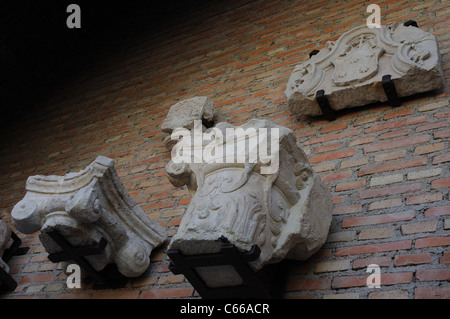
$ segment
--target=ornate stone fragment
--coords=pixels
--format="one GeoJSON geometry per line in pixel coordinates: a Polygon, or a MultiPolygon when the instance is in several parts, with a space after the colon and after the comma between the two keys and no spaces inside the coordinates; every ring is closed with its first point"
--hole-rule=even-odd
{"type": "MultiPolygon", "coordinates": [[[[195,120],[203,121],[206,123],[213,123],[214,109],[213,102],[207,97],[195,97],[189,99],[183,100],[173,105],[170,109],[161,127],[162,131],[171,134],[173,130],[181,128],[193,129],[193,124],[195,120]]],[[[168,135],[165,139],[164,143],[167,149],[171,150],[176,143],[168,135]]],[[[203,130],[205,130],[206,126],[203,126],[203,130]]]]}
{"type": "Polygon", "coordinates": [[[102,237],[108,242],[102,254],[85,257],[95,270],[100,271],[109,263],[115,263],[122,274],[128,277],[135,277],[141,275],[148,268],[150,261],[149,257],[152,249],[163,243],[167,235],[165,230],[158,223],[147,217],[143,210],[134,201],[129,195],[119,178],[115,169],[113,160],[100,155],[96,160],[83,170],[75,173],[69,173],[63,176],[47,176],[39,175],[29,177],[26,184],[26,196],[14,206],[12,213],[12,219],[17,229],[24,233],[29,234],[40,230],[39,238],[48,253],[53,254],[62,250],[50,237],[47,233],[56,229],[73,247],[82,247],[97,244],[102,237]]]}
{"type": "Polygon", "coordinates": [[[326,47],[306,61],[296,66],[289,79],[285,93],[288,99],[288,106],[290,111],[295,114],[317,116],[323,113],[316,101],[316,92],[323,90],[328,99],[331,109],[336,110],[364,105],[376,102],[383,102],[388,100],[382,86],[382,77],[390,74],[399,98],[414,94],[442,88],[443,84],[443,78],[438,47],[436,38],[431,34],[413,26],[405,26],[398,22],[380,28],[370,28],[366,26],[357,27],[345,33],[335,42],[327,42],[326,47]]]}
{"type": "MultiPolygon", "coordinates": [[[[252,120],[239,127],[223,122],[204,132],[203,145],[203,162],[176,162],[172,152],[172,160],[166,165],[166,172],[172,184],[176,186],[187,185],[193,197],[185,213],[177,232],[172,239],[168,249],[178,250],[185,255],[199,255],[219,252],[224,238],[234,245],[241,251],[249,251],[254,243],[261,249],[260,257],[249,264],[255,270],[260,270],[265,264],[278,262],[285,258],[301,260],[306,259],[316,252],[326,240],[332,216],[332,196],[326,186],[309,165],[306,155],[296,144],[296,137],[292,131],[265,120],[252,120]],[[239,139],[247,139],[244,147],[239,147],[239,139]],[[205,142],[205,136],[215,136],[213,141],[205,142]],[[246,155],[244,161],[237,160],[242,154],[246,155]],[[215,149],[215,154],[207,156],[211,149],[215,149]],[[270,150],[260,148],[270,145],[270,150]]],[[[211,287],[239,285],[240,279],[230,267],[219,266],[202,268],[196,270],[207,284],[211,287]]]]}
{"type": "Polygon", "coordinates": [[[9,246],[12,232],[11,228],[3,221],[0,218],[0,268],[2,268],[5,272],[9,273],[9,267],[2,259],[2,257],[5,251],[9,246]]]}

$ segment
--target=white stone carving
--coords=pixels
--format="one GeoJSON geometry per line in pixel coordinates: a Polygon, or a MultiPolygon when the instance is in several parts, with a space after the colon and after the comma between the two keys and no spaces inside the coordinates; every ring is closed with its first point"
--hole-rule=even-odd
{"type": "MultiPolygon", "coordinates": [[[[194,121],[197,120],[209,122],[213,122],[214,110],[213,102],[207,97],[201,96],[183,100],[173,105],[170,109],[161,127],[163,132],[171,134],[173,130],[181,128],[193,129],[194,121]]],[[[177,141],[172,140],[170,136],[167,136],[164,141],[165,146],[170,151],[177,141]]],[[[207,129],[203,125],[203,130],[207,129]]]]}
{"type": "MultiPolygon", "coordinates": [[[[260,168],[269,164],[260,162],[252,163],[248,162],[249,148],[246,149],[246,163],[232,163],[227,155],[229,139],[224,140],[225,152],[222,163],[213,162],[191,163],[175,163],[171,160],[165,168],[170,181],[176,186],[187,185],[193,196],[180,225],[168,248],[177,250],[186,255],[206,254],[219,252],[222,244],[218,237],[224,236],[241,251],[248,251],[254,243],[262,249],[259,258],[249,264],[255,270],[260,270],[265,264],[278,262],[285,258],[301,260],[306,259],[316,252],[326,240],[332,216],[332,196],[326,186],[309,165],[306,155],[297,145],[294,133],[288,129],[264,120],[252,120],[239,127],[223,122],[215,126],[225,137],[229,128],[253,129],[279,129],[279,168],[274,174],[262,174],[260,168]]],[[[235,285],[239,281],[231,270],[226,272],[222,265],[217,271],[198,268],[198,272],[211,287],[235,285]]],[[[209,145],[204,142],[204,149],[209,145]]],[[[213,129],[209,129],[204,132],[208,133],[213,129]]],[[[245,152],[239,148],[238,152],[245,152]]]]}
{"type": "Polygon", "coordinates": [[[27,193],[23,199],[14,206],[12,213],[12,219],[17,229],[24,233],[29,234],[40,230],[39,238],[48,253],[56,253],[62,250],[46,233],[55,229],[72,245],[76,247],[93,245],[103,237],[107,242],[104,252],[98,255],[93,255],[85,257],[92,266],[98,271],[102,270],[108,263],[116,263],[119,271],[127,277],[135,277],[140,275],[148,268],[150,261],[149,257],[152,249],[163,243],[167,235],[166,231],[158,223],[147,217],[143,210],[134,201],[129,195],[119,178],[115,169],[113,160],[100,155],[94,162],[84,169],[76,173],[69,173],[63,176],[47,176],[39,175],[29,177],[26,184],[27,193]]]}
{"type": "Polygon", "coordinates": [[[413,26],[405,26],[398,22],[379,28],[357,27],[345,33],[335,42],[327,42],[326,47],[306,61],[296,66],[289,79],[285,93],[288,99],[288,107],[292,113],[316,116],[323,114],[315,99],[316,92],[323,89],[332,109],[336,110],[363,105],[371,103],[388,101],[381,82],[383,76],[389,74],[394,83],[399,97],[404,97],[414,94],[442,88],[443,84],[443,74],[441,69],[440,56],[436,39],[433,35],[413,26]]]}
{"type": "Polygon", "coordinates": [[[11,228],[3,221],[0,218],[0,268],[2,268],[5,272],[9,273],[9,267],[2,259],[2,257],[5,251],[9,246],[12,232],[11,228]]]}

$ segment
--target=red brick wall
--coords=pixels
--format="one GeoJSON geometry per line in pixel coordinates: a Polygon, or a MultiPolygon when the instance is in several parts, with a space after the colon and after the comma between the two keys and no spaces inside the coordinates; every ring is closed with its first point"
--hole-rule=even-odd
{"type": "MultiPolygon", "coordinates": [[[[169,184],[164,168],[171,155],[163,146],[164,135],[159,128],[170,106],[183,99],[201,95],[210,97],[215,104],[217,120],[240,124],[251,118],[267,119],[295,130],[299,145],[306,151],[312,165],[328,186],[334,197],[333,221],[327,242],[315,256],[305,262],[293,262],[284,298],[326,298],[336,295],[343,298],[450,298],[450,257],[449,146],[450,6],[448,1],[391,0],[376,2],[381,8],[382,25],[396,20],[416,20],[422,29],[438,37],[446,83],[445,89],[435,94],[425,94],[408,100],[397,108],[384,104],[341,112],[335,122],[294,116],[288,111],[284,94],[285,86],[294,66],[307,58],[310,50],[322,48],[327,40],[336,40],[340,34],[366,22],[368,1],[261,1],[224,1],[208,2],[157,30],[127,34],[127,29],[117,36],[121,41],[101,55],[93,51],[90,61],[77,77],[65,80],[45,98],[37,100],[33,110],[3,130],[0,151],[0,217],[10,223],[11,208],[23,197],[26,177],[38,174],[62,174],[84,168],[99,155],[113,157],[122,181],[131,195],[150,216],[166,228],[172,237],[191,198],[186,188],[175,188],[169,184]],[[381,289],[366,288],[367,266],[374,263],[381,266],[381,289]]],[[[82,289],[67,289],[60,267],[48,261],[36,233],[30,236],[20,235],[30,250],[26,255],[13,258],[9,263],[18,286],[14,292],[1,294],[1,298],[158,298],[195,296],[193,289],[183,276],[169,272],[165,247],[153,251],[150,270],[140,278],[129,280],[124,288],[113,290],[92,290],[92,284],[86,283],[82,289]]]]}

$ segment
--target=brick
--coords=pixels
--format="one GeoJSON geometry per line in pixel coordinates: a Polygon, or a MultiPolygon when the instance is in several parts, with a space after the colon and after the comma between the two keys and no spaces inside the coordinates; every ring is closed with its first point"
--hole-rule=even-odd
{"type": "Polygon", "coordinates": [[[442,264],[450,264],[450,251],[445,251],[439,261],[441,265],[442,264]]]}
{"type": "Polygon", "coordinates": [[[316,156],[310,157],[309,159],[310,164],[314,164],[327,161],[332,160],[353,156],[355,153],[355,149],[347,149],[349,150],[345,150],[336,152],[332,152],[316,156]]]}
{"type": "Polygon", "coordinates": [[[352,171],[350,170],[346,170],[348,171],[341,171],[330,173],[323,174],[320,176],[323,182],[328,182],[340,180],[350,178],[352,174],[352,171]]]}
{"type": "Polygon", "coordinates": [[[384,120],[388,120],[393,118],[405,116],[413,114],[413,110],[411,109],[399,109],[401,110],[396,110],[389,113],[384,116],[384,120]]]}
{"type": "Polygon", "coordinates": [[[333,233],[329,233],[328,237],[327,238],[327,242],[340,242],[351,241],[355,239],[356,237],[356,231],[341,231],[339,232],[333,233]]]}
{"type": "Polygon", "coordinates": [[[333,215],[349,214],[354,213],[358,213],[362,211],[362,205],[360,204],[352,204],[354,205],[342,206],[338,206],[334,207],[333,211],[333,215]]]}
{"type": "Polygon", "coordinates": [[[359,171],[358,176],[370,175],[372,174],[385,172],[397,170],[414,167],[422,166],[427,164],[427,160],[424,156],[420,158],[418,158],[405,161],[392,161],[380,164],[373,165],[362,167],[359,171]]]}
{"type": "Polygon", "coordinates": [[[314,269],[314,273],[318,273],[333,272],[337,271],[348,270],[350,267],[350,260],[348,259],[346,260],[337,260],[320,262],[316,264],[314,269]]]}
{"type": "Polygon", "coordinates": [[[295,291],[316,290],[327,290],[331,288],[331,279],[327,278],[304,278],[300,279],[289,279],[285,289],[287,291],[295,291]]]}
{"type": "Polygon", "coordinates": [[[370,183],[370,187],[371,187],[390,184],[399,182],[403,181],[403,174],[394,174],[392,175],[388,175],[376,177],[371,178],[370,183]]]}
{"type": "Polygon", "coordinates": [[[359,293],[338,293],[334,294],[327,294],[323,295],[323,299],[359,299],[359,293]]]}
{"type": "Polygon", "coordinates": [[[449,162],[450,160],[450,152],[448,153],[447,153],[437,156],[434,157],[432,163],[434,164],[432,165],[439,164],[445,162],[449,162]]]}
{"type": "Polygon", "coordinates": [[[189,287],[182,287],[178,288],[162,288],[147,290],[142,291],[140,295],[140,299],[159,299],[176,298],[191,297],[193,293],[193,288],[189,287]]]}
{"type": "Polygon", "coordinates": [[[447,127],[448,125],[447,121],[438,121],[440,122],[436,122],[423,125],[419,126],[416,128],[416,132],[421,132],[429,130],[433,130],[444,127],[447,127]]]}
{"type": "Polygon", "coordinates": [[[442,200],[442,193],[438,192],[436,193],[428,193],[417,195],[412,195],[407,197],[406,204],[409,205],[413,205],[426,203],[430,203],[440,201],[442,200]]]}
{"type": "Polygon", "coordinates": [[[365,190],[358,192],[359,197],[362,199],[381,197],[390,195],[394,195],[407,193],[421,191],[422,187],[421,183],[414,183],[410,184],[402,184],[398,186],[394,186],[382,188],[365,190]]]}
{"type": "Polygon", "coordinates": [[[406,212],[393,213],[383,214],[370,216],[356,217],[351,217],[343,219],[342,227],[346,228],[351,227],[367,225],[372,225],[390,223],[394,222],[412,220],[415,216],[415,211],[404,211],[406,212]]]}
{"type": "Polygon", "coordinates": [[[450,205],[445,205],[447,206],[438,206],[432,207],[426,210],[424,214],[425,218],[437,216],[450,215],[450,205]]]}
{"type": "Polygon", "coordinates": [[[357,259],[352,262],[352,268],[355,269],[367,268],[370,264],[375,264],[381,267],[389,267],[391,262],[391,257],[370,257],[368,258],[357,259]]]}
{"type": "Polygon", "coordinates": [[[432,111],[443,107],[448,106],[449,102],[447,101],[439,101],[437,102],[436,102],[420,106],[418,109],[419,112],[423,112],[432,111]]]}
{"type": "Polygon", "coordinates": [[[406,138],[402,138],[378,143],[368,145],[364,147],[364,153],[378,152],[407,146],[421,144],[419,143],[424,143],[430,141],[430,135],[421,135],[419,136],[415,136],[406,138]]]}
{"type": "Polygon", "coordinates": [[[420,269],[416,271],[416,280],[421,281],[434,281],[445,280],[450,281],[450,269],[446,268],[447,269],[420,269]]]}
{"type": "Polygon", "coordinates": [[[325,171],[334,170],[335,168],[335,163],[330,162],[328,163],[320,164],[312,167],[316,173],[324,172],[325,171]]]}
{"type": "Polygon", "coordinates": [[[336,131],[345,130],[343,129],[347,128],[347,123],[337,123],[339,124],[335,124],[324,126],[321,131],[321,134],[324,134],[336,131]]]}
{"type": "Polygon", "coordinates": [[[413,155],[420,155],[427,154],[440,151],[444,149],[445,148],[445,144],[443,143],[436,143],[434,144],[430,144],[421,146],[417,146],[414,151],[413,155]]]}
{"type": "Polygon", "coordinates": [[[402,129],[404,130],[399,130],[391,132],[384,133],[380,135],[380,140],[395,138],[397,137],[409,135],[410,130],[408,129],[402,129]]]}
{"type": "Polygon", "coordinates": [[[437,224],[437,220],[430,220],[432,221],[428,221],[413,223],[409,223],[401,226],[401,230],[403,235],[407,235],[425,232],[433,232],[436,230],[437,224]]]}
{"type": "Polygon", "coordinates": [[[383,243],[362,245],[345,247],[337,248],[335,254],[336,257],[351,255],[357,255],[373,253],[380,252],[392,251],[401,250],[407,250],[411,248],[412,240],[402,240],[400,241],[395,241],[383,243]]]}
{"type": "Polygon", "coordinates": [[[391,130],[397,128],[399,128],[405,126],[410,126],[421,123],[428,122],[428,115],[423,115],[418,117],[408,118],[404,119],[376,125],[374,125],[367,129],[365,131],[366,134],[385,130],[391,130]]]}
{"type": "Polygon", "coordinates": [[[343,160],[340,165],[341,170],[342,169],[359,166],[365,165],[368,163],[369,157],[362,157],[364,158],[360,158],[354,159],[354,158],[343,160]]]}
{"type": "Polygon", "coordinates": [[[308,145],[309,145],[326,142],[329,141],[334,141],[342,139],[347,137],[359,135],[359,133],[362,131],[358,129],[354,129],[349,131],[349,130],[339,133],[335,134],[331,134],[318,137],[309,139],[303,144],[308,145]]]}
{"type": "Polygon", "coordinates": [[[408,296],[408,291],[404,290],[390,290],[388,291],[380,291],[370,292],[368,296],[369,299],[409,299],[408,296]]]}
{"type": "Polygon", "coordinates": [[[446,179],[441,179],[433,181],[431,184],[431,188],[434,189],[446,188],[450,188],[450,178],[444,178],[446,179]]]}
{"type": "Polygon", "coordinates": [[[436,133],[435,131],[433,135],[434,139],[446,139],[450,137],[450,130],[442,130],[437,132],[436,133]]]}
{"type": "Polygon", "coordinates": [[[415,248],[417,249],[422,248],[433,247],[442,246],[446,246],[450,245],[450,237],[448,236],[446,237],[428,237],[424,238],[416,239],[415,244],[415,248]]]}
{"type": "MultiPolygon", "coordinates": [[[[333,279],[332,286],[333,289],[338,289],[356,287],[366,286],[367,282],[367,278],[368,278],[370,274],[359,276],[348,276],[336,277],[333,279]]],[[[412,281],[412,276],[413,276],[412,272],[404,272],[400,273],[390,273],[384,274],[383,272],[380,276],[381,285],[383,286],[387,285],[391,285],[408,283],[412,281]]]]}
{"type": "Polygon", "coordinates": [[[438,176],[441,174],[442,170],[441,168],[434,168],[436,169],[431,169],[418,171],[410,172],[407,175],[407,179],[410,180],[414,180],[427,178],[431,177],[438,176]]]}
{"type": "Polygon", "coordinates": [[[389,227],[378,228],[362,229],[360,233],[358,239],[360,240],[377,239],[388,238],[393,237],[395,228],[393,226],[389,227]]]}
{"type": "Polygon", "coordinates": [[[341,148],[341,143],[332,143],[334,144],[330,144],[318,147],[315,148],[315,152],[316,154],[321,153],[332,151],[337,149],[341,148]]]}
{"type": "Polygon", "coordinates": [[[386,153],[377,154],[376,153],[374,158],[375,162],[382,162],[396,159],[403,158],[406,156],[406,150],[402,149],[404,150],[400,150],[386,153]]]}
{"type": "Polygon", "coordinates": [[[450,299],[450,287],[416,287],[414,291],[415,295],[415,299],[450,299]]]}
{"type": "Polygon", "coordinates": [[[349,146],[353,146],[365,144],[373,142],[375,140],[375,136],[367,136],[363,137],[360,137],[353,140],[349,143],[349,146]]]}
{"type": "Polygon", "coordinates": [[[365,186],[366,182],[366,180],[362,179],[360,180],[347,182],[343,182],[336,184],[336,192],[346,191],[351,190],[362,188],[365,186]]]}
{"type": "Polygon", "coordinates": [[[445,219],[444,222],[444,229],[446,230],[450,229],[450,219],[445,219]]]}
{"type": "Polygon", "coordinates": [[[398,267],[403,266],[409,266],[423,264],[431,263],[433,259],[429,253],[422,253],[420,254],[399,255],[396,255],[394,259],[394,266],[398,267]]]}
{"type": "Polygon", "coordinates": [[[385,209],[388,208],[397,207],[402,205],[402,199],[400,198],[392,198],[394,199],[390,199],[378,201],[370,203],[368,207],[368,211],[375,210],[385,209]]]}
{"type": "Polygon", "coordinates": [[[102,290],[94,291],[93,295],[92,295],[91,299],[137,299],[139,292],[139,290],[119,289],[116,289],[112,290],[102,290]]]}

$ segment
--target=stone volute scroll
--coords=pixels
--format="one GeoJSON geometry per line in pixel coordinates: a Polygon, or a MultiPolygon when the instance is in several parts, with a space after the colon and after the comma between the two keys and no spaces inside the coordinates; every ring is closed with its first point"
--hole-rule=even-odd
{"type": "Polygon", "coordinates": [[[146,271],[150,263],[150,254],[153,249],[163,243],[167,236],[167,232],[155,221],[147,217],[144,211],[132,199],[121,182],[114,167],[114,160],[100,155],[87,167],[81,171],[60,176],[51,175],[47,176],[39,175],[29,177],[26,184],[26,193],[24,198],[14,206],[12,213],[12,219],[17,229],[26,234],[30,234],[40,230],[39,238],[48,254],[56,254],[61,252],[61,247],[48,235],[53,231],[57,231],[72,247],[86,247],[106,240],[106,245],[101,253],[84,257],[97,272],[103,270],[108,264],[115,263],[120,273],[127,277],[137,277],[146,271]]]}
{"type": "Polygon", "coordinates": [[[318,92],[325,96],[332,111],[364,105],[376,102],[391,101],[390,93],[386,91],[385,82],[389,82],[395,93],[394,98],[409,96],[418,93],[439,89],[443,87],[443,75],[439,50],[435,36],[412,25],[405,23],[396,22],[379,28],[370,28],[366,26],[357,27],[345,33],[335,42],[327,42],[324,48],[304,62],[295,67],[289,79],[285,93],[288,100],[288,108],[293,114],[318,116],[326,113],[317,97],[318,92]]]}
{"type": "MultiPolygon", "coordinates": [[[[195,255],[212,254],[220,252],[223,242],[234,244],[239,251],[246,252],[251,250],[255,244],[259,247],[260,253],[257,259],[250,262],[250,267],[255,271],[260,270],[264,265],[278,262],[286,258],[300,260],[306,259],[319,250],[327,238],[332,216],[332,197],[327,187],[311,167],[305,154],[297,144],[293,131],[265,120],[252,120],[238,127],[222,121],[203,133],[208,136],[215,136],[210,142],[204,140],[200,147],[203,151],[203,160],[194,160],[190,162],[178,162],[174,160],[174,152],[180,150],[175,146],[172,152],[172,159],[166,166],[166,172],[171,183],[177,187],[186,185],[193,196],[176,233],[171,240],[168,250],[180,251],[184,255],[195,255]],[[262,156],[262,145],[269,145],[271,150],[262,156]],[[247,146],[239,147],[239,139],[247,139],[247,146]],[[236,160],[236,155],[245,155],[245,160],[236,160]],[[236,132],[245,132],[244,137],[236,132]]],[[[239,285],[240,280],[232,270],[221,266],[216,267],[199,267],[195,270],[209,287],[222,287],[239,285]]],[[[193,152],[198,152],[199,145],[195,145],[193,152]]]]}

